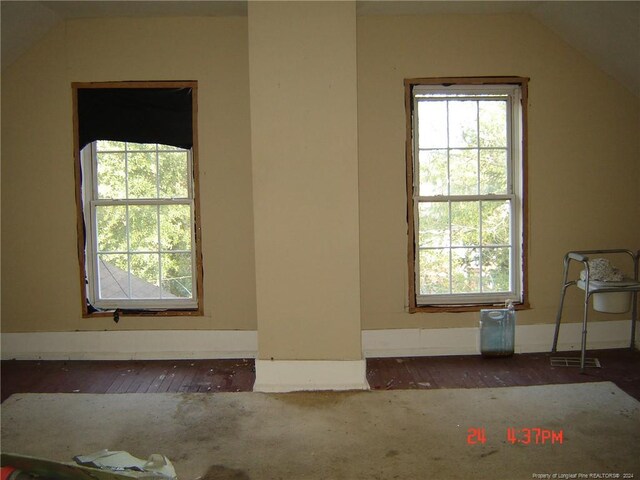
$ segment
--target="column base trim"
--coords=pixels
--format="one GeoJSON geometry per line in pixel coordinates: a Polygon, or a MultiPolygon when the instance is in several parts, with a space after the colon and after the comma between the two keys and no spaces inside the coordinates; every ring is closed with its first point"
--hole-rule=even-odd
{"type": "Polygon", "coordinates": [[[257,359],[255,363],[256,373],[256,379],[253,390],[257,392],[279,392],[337,390],[370,390],[366,377],[366,360],[346,361],[305,360],[263,360],[257,359]]]}

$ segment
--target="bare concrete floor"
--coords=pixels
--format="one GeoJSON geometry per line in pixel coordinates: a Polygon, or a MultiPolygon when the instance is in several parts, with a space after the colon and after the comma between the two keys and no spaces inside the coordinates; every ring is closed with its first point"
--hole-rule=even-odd
{"type": "Polygon", "coordinates": [[[180,480],[347,479],[520,479],[543,478],[607,478],[603,474],[640,478],[640,403],[609,382],[599,383],[482,389],[423,390],[276,394],[240,393],[195,394],[17,394],[2,404],[2,451],[70,462],[73,456],[105,449],[124,450],[142,458],[160,452],[172,460],[180,480]],[[510,441],[507,430],[516,429],[517,444],[510,441]]]}

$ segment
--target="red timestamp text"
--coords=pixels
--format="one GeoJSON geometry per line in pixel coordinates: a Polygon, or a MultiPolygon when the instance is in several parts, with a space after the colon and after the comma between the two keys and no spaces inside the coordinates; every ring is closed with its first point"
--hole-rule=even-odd
{"type": "MultiPolygon", "coordinates": [[[[508,427],[506,430],[506,441],[512,444],[531,445],[558,444],[563,444],[564,440],[564,434],[563,430],[553,430],[539,427],[523,428],[508,427]]],[[[467,430],[467,444],[471,445],[480,444],[485,444],[487,440],[486,427],[472,427],[467,430]]]]}
{"type": "Polygon", "coordinates": [[[527,428],[519,428],[507,427],[507,441],[513,444],[533,445],[548,444],[563,444],[564,440],[563,429],[556,431],[539,427],[527,428]]]}

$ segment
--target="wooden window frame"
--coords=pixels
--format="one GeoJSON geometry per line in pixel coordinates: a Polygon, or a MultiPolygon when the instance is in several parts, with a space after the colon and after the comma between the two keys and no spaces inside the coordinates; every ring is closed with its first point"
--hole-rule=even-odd
{"type": "Polygon", "coordinates": [[[79,280],[82,318],[113,317],[115,321],[121,316],[202,316],[204,312],[203,303],[203,274],[201,230],[200,201],[198,154],[198,137],[197,120],[198,116],[197,89],[197,81],[134,81],[130,82],[75,82],[71,83],[73,108],[73,141],[77,227],[77,247],[80,276],[79,280]],[[87,268],[87,251],[85,245],[90,239],[85,228],[85,211],[83,193],[83,174],[79,135],[78,102],[78,90],[91,88],[101,89],[134,88],[142,89],[147,88],[190,88],[192,92],[192,117],[193,145],[191,151],[191,177],[193,196],[194,244],[192,248],[195,261],[195,282],[197,306],[188,308],[117,308],[113,310],[96,310],[90,306],[87,288],[87,277],[90,273],[87,268]]]}
{"type": "Polygon", "coordinates": [[[519,86],[521,94],[521,149],[520,170],[522,182],[520,191],[522,216],[521,220],[522,240],[520,253],[522,274],[521,282],[522,300],[514,304],[516,309],[520,310],[529,308],[527,258],[528,260],[528,205],[527,182],[528,146],[528,84],[529,78],[513,76],[498,76],[494,77],[454,77],[420,78],[405,79],[405,110],[406,132],[405,154],[406,162],[407,217],[408,227],[408,292],[409,296],[408,307],[409,313],[432,312],[466,312],[475,311],[495,305],[491,303],[458,304],[446,305],[420,305],[417,300],[416,263],[417,247],[415,237],[414,164],[413,111],[414,107],[413,94],[414,87],[421,85],[447,86],[456,85],[472,87],[482,85],[514,85],[519,86]]]}

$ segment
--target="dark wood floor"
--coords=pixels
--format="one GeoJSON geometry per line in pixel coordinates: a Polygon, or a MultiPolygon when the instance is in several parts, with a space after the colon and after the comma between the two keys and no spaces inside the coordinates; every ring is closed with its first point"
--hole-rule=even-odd
{"type": "MultiPolygon", "coordinates": [[[[75,361],[1,361],[1,396],[2,402],[14,393],[132,393],[177,392],[224,392],[251,391],[255,378],[254,361],[250,359],[233,360],[75,361]]],[[[550,367],[550,356],[577,356],[577,352],[557,353],[521,354],[503,358],[483,358],[479,356],[380,358],[367,359],[367,378],[373,390],[397,389],[477,388],[516,386],[602,381],[612,381],[630,395],[640,400],[640,352],[627,349],[591,351],[588,356],[598,358],[603,368],[590,368],[583,374],[575,367],[550,367]]]]}

